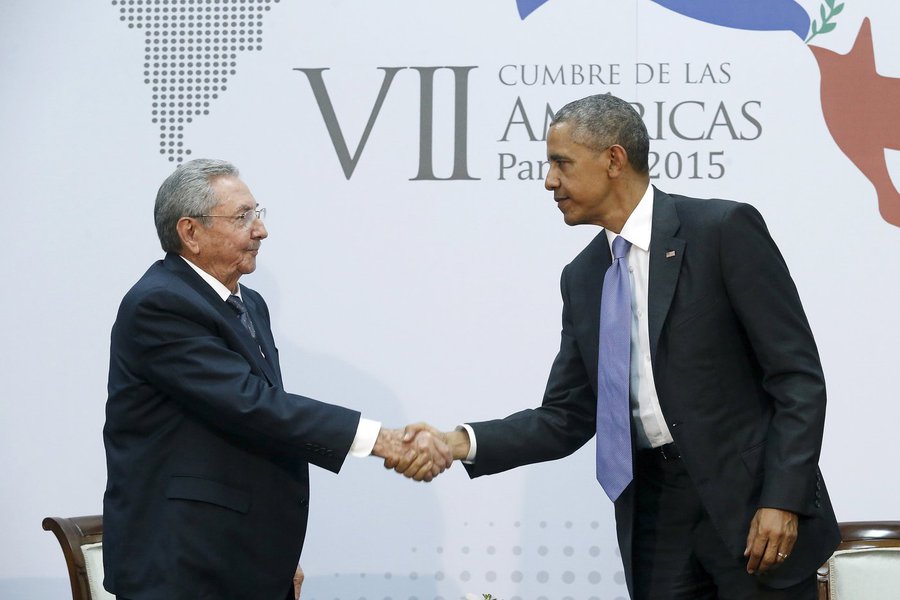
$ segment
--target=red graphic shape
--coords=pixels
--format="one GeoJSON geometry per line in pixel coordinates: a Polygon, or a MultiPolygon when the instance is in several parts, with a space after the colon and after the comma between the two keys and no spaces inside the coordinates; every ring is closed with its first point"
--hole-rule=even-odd
{"type": "Polygon", "coordinates": [[[809,46],[819,65],[821,76],[821,103],[826,124],[837,145],[874,186],[877,194],[880,214],[888,223],[900,227],[900,194],[890,178],[883,149],[900,150],[900,79],[880,76],[876,71],[870,21],[865,18],[852,48],[845,56],[817,46],[809,46]]]}

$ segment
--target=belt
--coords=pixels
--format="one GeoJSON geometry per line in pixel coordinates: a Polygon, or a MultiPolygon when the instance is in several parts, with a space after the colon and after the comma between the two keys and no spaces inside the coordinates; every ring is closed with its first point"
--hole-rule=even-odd
{"type": "Polygon", "coordinates": [[[680,459],[681,457],[680,453],[675,443],[674,442],[659,446],[639,451],[648,457],[659,458],[665,461],[672,461],[680,459]]]}

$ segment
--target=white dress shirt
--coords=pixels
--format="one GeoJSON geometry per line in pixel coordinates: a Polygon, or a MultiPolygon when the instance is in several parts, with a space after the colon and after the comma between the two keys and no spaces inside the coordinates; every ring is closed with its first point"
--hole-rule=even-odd
{"type": "MultiPolygon", "coordinates": [[[[649,266],[649,250],[651,237],[654,194],[654,187],[649,186],[636,207],[626,221],[619,235],[632,244],[627,260],[631,283],[632,328],[631,333],[630,388],[630,402],[637,435],[636,444],[638,448],[658,447],[673,441],[660,407],[652,369],[649,338],[648,313],[649,266]]],[[[617,234],[606,229],[607,242],[611,245],[617,234]]]]}
{"type": "MultiPolygon", "coordinates": [[[[361,418],[359,422],[357,431],[350,449],[350,455],[356,457],[365,457],[370,456],[382,424],[377,421],[361,418]]],[[[182,255],[181,257],[225,302],[232,293],[225,285],[213,276],[200,268],[182,255]]],[[[243,301],[241,294],[240,283],[235,294],[243,301]]]]}

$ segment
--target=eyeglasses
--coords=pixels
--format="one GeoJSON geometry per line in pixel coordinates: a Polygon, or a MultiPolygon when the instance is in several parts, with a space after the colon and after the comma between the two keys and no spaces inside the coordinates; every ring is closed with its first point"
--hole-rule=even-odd
{"type": "Polygon", "coordinates": [[[257,219],[261,222],[265,220],[266,212],[266,208],[258,208],[248,210],[241,214],[236,216],[226,215],[214,215],[210,214],[198,215],[193,215],[193,218],[207,218],[211,217],[232,219],[238,228],[249,229],[254,224],[257,219]]]}

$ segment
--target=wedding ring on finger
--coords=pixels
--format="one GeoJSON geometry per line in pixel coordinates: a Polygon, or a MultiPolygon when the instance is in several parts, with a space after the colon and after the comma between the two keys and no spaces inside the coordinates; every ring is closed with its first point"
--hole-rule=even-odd
{"type": "Polygon", "coordinates": [[[787,559],[789,555],[784,553],[778,552],[777,554],[777,558],[779,561],[783,561],[787,559]]]}

